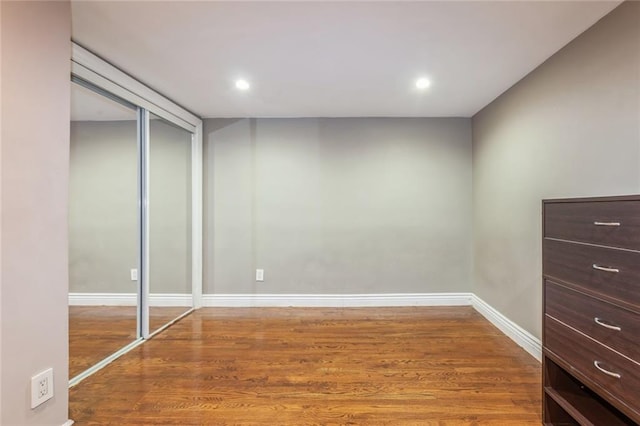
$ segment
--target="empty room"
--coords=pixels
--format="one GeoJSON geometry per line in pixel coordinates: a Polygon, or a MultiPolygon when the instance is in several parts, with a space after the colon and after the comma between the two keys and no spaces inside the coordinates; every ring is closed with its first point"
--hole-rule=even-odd
{"type": "Polygon", "coordinates": [[[0,176],[0,425],[602,425],[640,425],[640,1],[4,1],[0,2],[0,176]]]}

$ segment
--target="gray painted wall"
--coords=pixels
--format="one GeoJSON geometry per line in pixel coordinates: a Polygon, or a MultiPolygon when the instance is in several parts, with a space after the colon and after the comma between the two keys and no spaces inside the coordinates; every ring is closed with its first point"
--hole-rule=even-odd
{"type": "Polygon", "coordinates": [[[191,294],[191,143],[191,133],[160,120],[150,120],[150,169],[149,222],[150,294],[165,293],[191,294]]]}
{"type": "Polygon", "coordinates": [[[471,119],[448,118],[438,119],[354,118],[346,119],[304,119],[209,119],[205,121],[205,293],[340,293],[462,292],[471,290],[471,119]],[[265,282],[255,283],[255,268],[265,269],[265,282]]]}
{"type": "Polygon", "coordinates": [[[0,328],[1,345],[0,404],[0,425],[61,425],[67,420],[68,410],[67,247],[67,208],[69,161],[70,35],[70,6],[68,2],[17,2],[1,1],[0,5],[2,62],[1,135],[1,249],[2,255],[0,271],[2,290],[0,328]],[[54,368],[55,397],[34,410],[30,409],[30,376],[50,367],[54,368]]]}
{"type": "Polygon", "coordinates": [[[138,285],[130,280],[130,269],[137,268],[138,257],[137,126],[133,110],[133,121],[71,122],[70,187],[69,210],[69,292],[135,293],[138,285]]]}
{"type": "MultiPolygon", "coordinates": [[[[137,291],[137,283],[130,280],[130,269],[137,268],[138,248],[137,138],[135,121],[96,121],[92,122],[71,122],[71,160],[69,218],[69,242],[70,292],[133,293],[137,291]]],[[[191,221],[190,197],[191,157],[189,133],[158,120],[152,120],[150,126],[151,147],[150,152],[150,293],[191,293],[190,225],[191,221]]]]}
{"type": "Polygon", "coordinates": [[[516,85],[473,117],[474,265],[474,292],[505,315],[536,336],[541,337],[541,198],[612,195],[640,192],[640,2],[626,2],[564,48],[516,85]]]}

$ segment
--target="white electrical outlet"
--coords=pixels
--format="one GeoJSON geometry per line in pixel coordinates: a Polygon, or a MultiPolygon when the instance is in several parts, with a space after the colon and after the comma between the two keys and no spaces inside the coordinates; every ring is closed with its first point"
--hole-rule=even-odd
{"type": "Polygon", "coordinates": [[[35,408],[54,396],[53,368],[50,368],[37,374],[31,378],[31,409],[35,408]]]}
{"type": "Polygon", "coordinates": [[[130,272],[131,281],[137,281],[138,279],[138,270],[136,269],[131,269],[130,272]]]}
{"type": "Polygon", "coordinates": [[[256,269],[256,281],[260,282],[264,281],[264,270],[262,269],[256,269]]]}

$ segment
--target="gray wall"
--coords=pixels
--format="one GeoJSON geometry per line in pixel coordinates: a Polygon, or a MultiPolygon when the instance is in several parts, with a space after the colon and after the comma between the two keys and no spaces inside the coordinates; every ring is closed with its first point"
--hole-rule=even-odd
{"type": "Polygon", "coordinates": [[[69,165],[70,33],[70,7],[68,2],[15,2],[1,1],[0,6],[2,95],[1,104],[1,227],[1,302],[0,335],[1,339],[0,410],[0,425],[61,425],[67,420],[68,408],[67,249],[67,206],[69,165]],[[50,367],[54,369],[54,398],[34,410],[30,409],[30,376],[50,367]]]}
{"type": "Polygon", "coordinates": [[[473,117],[474,267],[474,292],[505,315],[536,336],[541,336],[541,198],[591,196],[640,193],[640,2],[625,2],[593,27],[585,32],[491,104],[473,117]]]}
{"type": "Polygon", "coordinates": [[[209,119],[205,121],[205,293],[350,293],[463,292],[471,290],[471,119],[405,119],[387,118],[311,119],[209,119]],[[265,268],[265,282],[255,283],[255,268],[265,268]]]}
{"type": "MultiPolygon", "coordinates": [[[[138,267],[138,236],[137,141],[135,121],[84,121],[71,123],[71,160],[69,218],[69,242],[70,292],[135,293],[138,285],[130,280],[130,269],[138,267]]],[[[154,119],[150,125],[151,146],[150,151],[150,293],[191,293],[190,225],[191,221],[190,196],[190,133],[154,119]]]]}
{"type": "Polygon", "coordinates": [[[191,134],[185,130],[172,126],[161,120],[150,120],[150,173],[149,218],[150,294],[167,293],[191,294],[191,134]]]}
{"type": "Polygon", "coordinates": [[[136,283],[130,280],[130,268],[137,268],[138,257],[137,125],[134,117],[134,121],[71,122],[70,186],[69,203],[69,292],[135,293],[137,289],[136,283]]]}

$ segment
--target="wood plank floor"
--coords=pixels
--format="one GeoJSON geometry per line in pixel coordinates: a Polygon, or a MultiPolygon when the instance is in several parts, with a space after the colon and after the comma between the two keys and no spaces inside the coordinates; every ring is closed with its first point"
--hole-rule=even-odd
{"type": "Polygon", "coordinates": [[[79,425],[101,424],[142,425],[431,425],[539,425],[541,421],[540,364],[469,307],[412,307],[340,309],[312,308],[205,308],[197,311],[70,390],[70,417],[79,425]]]}
{"type": "MultiPolygon", "coordinates": [[[[136,314],[137,308],[133,306],[69,306],[69,377],[72,378],[135,340],[136,336],[137,319],[136,314]]],[[[185,307],[150,307],[150,329],[154,330],[164,325],[189,309],[185,307]]]]}

